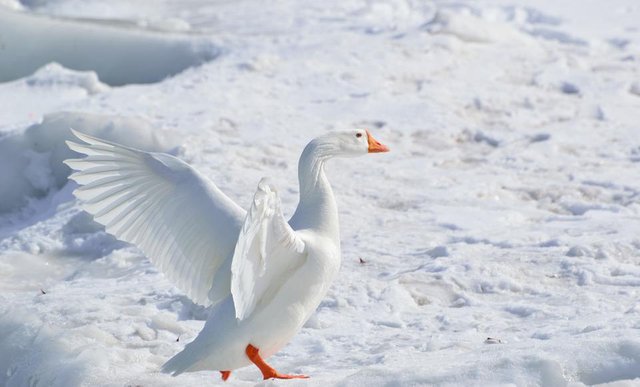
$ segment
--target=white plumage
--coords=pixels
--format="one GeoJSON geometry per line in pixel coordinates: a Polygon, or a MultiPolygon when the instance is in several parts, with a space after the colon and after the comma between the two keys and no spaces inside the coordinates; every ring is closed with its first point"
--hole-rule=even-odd
{"type": "Polygon", "coordinates": [[[188,371],[221,370],[226,380],[231,370],[255,363],[266,377],[290,378],[298,376],[279,374],[262,360],[280,350],[298,331],[319,305],[339,267],[340,249],[337,207],[323,167],[326,160],[334,156],[354,156],[389,150],[364,130],[355,130],[325,135],[313,140],[304,150],[299,162],[300,203],[289,223],[283,217],[277,192],[265,179],[260,182],[249,211],[245,212],[211,182],[181,160],[166,154],[144,152],[73,131],[74,135],[87,144],[66,142],[71,149],[88,157],[64,161],[76,172],[69,176],[81,186],[73,192],[82,202],[83,208],[112,235],[139,247],[160,270],[195,302],[206,306],[214,305],[205,326],[196,339],[163,366],[163,371],[177,374],[188,371]]]}
{"type": "Polygon", "coordinates": [[[302,263],[305,245],[302,240],[294,231],[284,218],[280,206],[280,201],[274,188],[267,183],[266,179],[262,179],[259,185],[245,222],[239,236],[232,262],[231,290],[237,319],[242,320],[249,316],[254,309],[258,300],[263,297],[270,284],[279,283],[285,280],[284,276],[302,263]],[[286,256],[275,254],[278,249],[287,250],[293,254],[286,256]]]}
{"type": "Polygon", "coordinates": [[[88,155],[84,158],[65,160],[66,165],[77,171],[69,177],[82,186],[73,192],[82,202],[83,209],[92,214],[97,222],[105,226],[106,231],[119,239],[133,244],[140,248],[162,272],[195,302],[207,306],[217,302],[230,294],[210,294],[215,274],[225,261],[231,257],[246,212],[219,190],[214,184],[184,162],[167,154],[143,152],[74,131],[74,135],[88,144],[66,143],[72,150],[88,155]]]}

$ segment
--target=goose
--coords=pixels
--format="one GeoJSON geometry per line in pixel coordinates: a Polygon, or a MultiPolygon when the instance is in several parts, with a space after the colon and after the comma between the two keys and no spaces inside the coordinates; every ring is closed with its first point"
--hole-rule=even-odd
{"type": "Polygon", "coordinates": [[[162,371],[176,376],[182,373],[209,370],[219,371],[223,380],[227,380],[233,370],[253,364],[257,366],[265,379],[308,378],[304,375],[282,374],[264,361],[285,346],[302,327],[319,305],[338,271],[341,259],[337,205],[323,166],[331,157],[350,157],[389,151],[388,147],[377,141],[368,130],[359,129],[325,134],[312,140],[303,150],[298,165],[299,203],[290,221],[285,220],[276,188],[264,178],[260,181],[249,210],[245,211],[227,196],[211,181],[186,163],[171,155],[141,151],[72,130],[73,135],[84,143],[67,141],[68,148],[87,157],[64,161],[75,172],[69,176],[80,186],[73,191],[84,209],[113,236],[136,246],[180,289],[194,302],[211,308],[209,316],[202,330],[192,342],[162,366],[162,371]]]}

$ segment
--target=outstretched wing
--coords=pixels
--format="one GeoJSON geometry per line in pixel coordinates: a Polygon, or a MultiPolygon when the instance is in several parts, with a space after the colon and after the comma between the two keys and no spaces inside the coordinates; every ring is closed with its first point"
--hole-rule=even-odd
{"type": "Polygon", "coordinates": [[[77,171],[69,177],[81,186],[73,192],[82,202],[83,209],[92,214],[97,222],[105,226],[106,231],[121,240],[134,244],[179,288],[196,303],[207,306],[220,299],[210,299],[209,292],[216,274],[226,260],[230,259],[246,212],[224,194],[209,180],[181,160],[166,154],[144,152],[73,131],[74,135],[87,144],[66,143],[73,150],[88,156],[84,158],[64,160],[68,166],[77,171]]]}
{"type": "Polygon", "coordinates": [[[305,244],[283,217],[280,204],[280,200],[275,189],[263,178],[258,186],[252,205],[247,215],[236,245],[231,268],[231,289],[237,318],[241,320],[249,316],[262,299],[273,296],[291,273],[303,263],[306,257],[304,253],[305,244]]]}

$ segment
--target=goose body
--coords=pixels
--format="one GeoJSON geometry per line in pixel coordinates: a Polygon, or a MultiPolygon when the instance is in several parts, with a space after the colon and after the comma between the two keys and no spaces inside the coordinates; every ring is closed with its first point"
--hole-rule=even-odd
{"type": "Polygon", "coordinates": [[[259,367],[265,378],[289,378],[306,376],[280,374],[263,361],[287,344],[310,317],[326,294],[340,267],[340,246],[337,204],[324,170],[324,163],[333,156],[355,156],[389,150],[366,131],[356,130],[329,134],[315,139],[306,146],[300,158],[298,173],[300,188],[300,203],[288,223],[283,217],[276,189],[265,178],[260,181],[250,208],[246,213],[211,182],[185,163],[170,155],[144,152],[76,132],[75,136],[87,144],[68,142],[68,147],[88,157],[64,161],[76,172],[69,177],[81,185],[74,193],[83,203],[83,208],[116,237],[139,247],[163,273],[196,302],[212,308],[204,327],[197,337],[163,366],[162,371],[175,375],[202,370],[220,370],[225,381],[232,370],[253,364],[259,367]]]}
{"type": "Polygon", "coordinates": [[[163,371],[177,374],[187,371],[214,370],[232,370],[252,364],[245,352],[247,345],[251,344],[260,349],[261,356],[268,358],[284,347],[301,328],[315,310],[325,295],[338,270],[340,263],[339,249],[333,240],[309,236],[305,261],[278,289],[271,300],[261,303],[247,320],[236,321],[232,297],[228,297],[213,309],[203,329],[195,339],[163,366],[163,371]]]}

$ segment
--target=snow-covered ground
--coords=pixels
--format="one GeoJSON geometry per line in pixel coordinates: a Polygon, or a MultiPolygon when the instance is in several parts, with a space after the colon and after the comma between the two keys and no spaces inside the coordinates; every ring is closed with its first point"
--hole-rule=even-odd
{"type": "MultiPolygon", "coordinates": [[[[136,249],[110,237],[78,207],[60,161],[71,154],[63,145],[68,126],[137,147],[174,153],[211,177],[223,191],[246,208],[261,177],[269,176],[280,191],[286,213],[291,214],[297,202],[296,160],[306,141],[330,129],[366,127],[393,150],[388,154],[331,162],[329,174],[340,205],[343,258],[341,273],[317,312],[292,342],[270,360],[278,370],[312,375],[304,381],[265,381],[262,385],[367,386],[449,385],[640,386],[640,4],[635,0],[484,0],[480,1],[344,0],[317,1],[91,0],[0,0],[0,119],[0,386],[198,386],[222,384],[217,372],[186,373],[175,378],[159,373],[159,366],[198,334],[208,313],[173,287],[136,249]]],[[[258,369],[250,367],[233,372],[228,385],[253,385],[261,379],[258,369]]]]}

